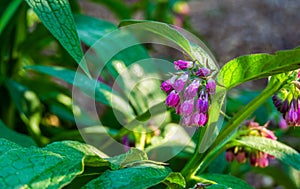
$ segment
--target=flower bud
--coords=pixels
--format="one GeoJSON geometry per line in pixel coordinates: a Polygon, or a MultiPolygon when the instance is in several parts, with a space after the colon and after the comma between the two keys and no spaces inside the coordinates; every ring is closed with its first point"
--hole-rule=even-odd
{"type": "Polygon", "coordinates": [[[246,161],[246,155],[244,151],[240,151],[240,153],[239,151],[236,157],[236,158],[239,163],[245,163],[246,161]]]}
{"type": "Polygon", "coordinates": [[[194,107],[194,100],[186,100],[188,101],[184,101],[181,105],[180,108],[180,112],[181,114],[186,116],[187,115],[191,115],[193,111],[194,107]]]}
{"type": "Polygon", "coordinates": [[[166,105],[170,107],[176,107],[178,104],[180,100],[180,97],[178,93],[177,94],[174,90],[167,96],[166,101],[166,105]]]}
{"type": "Polygon", "coordinates": [[[174,65],[176,70],[181,70],[188,69],[193,67],[193,62],[191,61],[177,60],[179,61],[174,61],[174,65]]]}
{"type": "Polygon", "coordinates": [[[198,110],[203,113],[206,113],[208,110],[208,94],[203,91],[202,91],[196,105],[197,110],[198,110]]]}
{"type": "Polygon", "coordinates": [[[199,86],[200,86],[200,82],[197,80],[193,80],[193,81],[186,89],[184,93],[184,97],[185,95],[186,99],[190,99],[194,98],[197,94],[199,86]]]}
{"type": "Polygon", "coordinates": [[[234,153],[230,150],[228,151],[226,151],[225,157],[228,162],[232,162],[233,161],[235,157],[234,153]]]}
{"type": "Polygon", "coordinates": [[[202,77],[206,77],[210,75],[210,70],[208,68],[202,67],[204,68],[200,68],[198,71],[197,70],[195,74],[197,75],[195,76],[202,77]]]}
{"type": "Polygon", "coordinates": [[[214,95],[216,90],[216,84],[214,80],[211,79],[207,81],[206,88],[207,92],[211,95],[214,95]]]}
{"type": "Polygon", "coordinates": [[[185,83],[187,82],[188,78],[188,74],[184,74],[182,75],[174,82],[173,87],[175,90],[175,91],[179,93],[180,92],[184,89],[185,83]]]}

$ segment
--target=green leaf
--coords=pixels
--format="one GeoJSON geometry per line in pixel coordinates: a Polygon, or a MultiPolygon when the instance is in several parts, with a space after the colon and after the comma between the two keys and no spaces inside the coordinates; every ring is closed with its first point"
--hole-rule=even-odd
{"type": "Polygon", "coordinates": [[[81,67],[85,73],[89,75],[88,69],[84,61],[81,61],[83,57],[83,53],[81,48],[80,43],[76,30],[76,28],[68,0],[42,0],[44,1],[36,0],[25,0],[38,16],[45,26],[54,36],[70,54],[81,67]]]}
{"type": "Polygon", "coordinates": [[[148,160],[147,154],[145,152],[135,148],[130,148],[130,150],[124,154],[110,158],[106,159],[111,163],[111,166],[113,170],[122,168],[128,165],[143,161],[144,160],[148,160]]]}
{"type": "Polygon", "coordinates": [[[215,185],[212,185],[206,188],[234,188],[253,189],[249,184],[242,180],[233,176],[220,174],[204,174],[199,176],[201,176],[201,177],[209,180],[214,181],[219,184],[215,185]]]}
{"type": "Polygon", "coordinates": [[[135,189],[148,188],[157,184],[163,181],[172,171],[168,168],[163,166],[150,164],[144,164],[142,165],[113,171],[109,170],[105,171],[101,176],[93,180],[83,187],[83,189],[90,189],[99,188],[100,185],[104,189],[116,189],[120,188],[125,189],[135,189]]]}
{"type": "Polygon", "coordinates": [[[266,54],[255,54],[243,56],[237,58],[230,61],[223,66],[219,74],[218,78],[222,80],[223,85],[228,89],[232,88],[238,85],[248,81],[263,78],[285,72],[291,71],[299,68],[300,58],[300,49],[289,50],[277,51],[274,55],[266,54]]]}
{"type": "Polygon", "coordinates": [[[0,36],[4,30],[6,26],[12,18],[15,13],[20,5],[21,5],[23,1],[21,0],[15,0],[11,1],[9,5],[8,5],[3,13],[0,18],[0,36]]]}
{"type": "MultiPolygon", "coordinates": [[[[105,35],[117,29],[117,26],[110,22],[94,18],[89,16],[77,14],[74,14],[74,19],[79,37],[83,42],[89,46],[91,46],[95,43],[101,38],[105,35]]],[[[98,50],[101,51],[101,49],[98,50]]]]}
{"type": "Polygon", "coordinates": [[[0,138],[4,138],[14,142],[25,147],[33,146],[37,145],[36,144],[33,139],[28,136],[18,133],[13,130],[9,129],[2,121],[1,119],[0,122],[0,138]]]}
{"type": "Polygon", "coordinates": [[[298,170],[300,170],[300,156],[299,152],[298,152],[292,148],[278,141],[277,141],[262,137],[253,137],[247,136],[242,138],[238,140],[235,140],[242,145],[262,151],[267,153],[275,157],[285,163],[293,167],[298,170]]]}
{"type": "Polygon", "coordinates": [[[168,188],[175,189],[185,188],[186,187],[186,183],[184,177],[180,174],[182,173],[173,172],[169,174],[167,178],[163,181],[168,187],[168,188]]]}
{"type": "Polygon", "coordinates": [[[30,69],[56,77],[64,81],[77,87],[84,93],[95,99],[97,101],[114,108],[118,110],[126,115],[130,118],[133,118],[134,112],[123,99],[123,97],[117,92],[107,85],[96,80],[90,79],[86,76],[80,73],[64,68],[60,67],[46,66],[29,66],[25,69],[30,69]],[[73,81],[76,77],[76,82],[73,81]]]}
{"type": "Polygon", "coordinates": [[[0,148],[3,152],[0,157],[0,167],[2,168],[0,174],[0,188],[60,188],[71,182],[75,177],[83,172],[84,163],[88,164],[93,162],[95,166],[102,166],[110,164],[98,155],[95,149],[90,146],[76,142],[68,141],[53,143],[43,148],[27,148],[15,147],[15,144],[4,139],[0,139],[0,144],[4,144],[0,148]],[[8,150],[7,146],[15,148],[9,149],[8,150]]]}

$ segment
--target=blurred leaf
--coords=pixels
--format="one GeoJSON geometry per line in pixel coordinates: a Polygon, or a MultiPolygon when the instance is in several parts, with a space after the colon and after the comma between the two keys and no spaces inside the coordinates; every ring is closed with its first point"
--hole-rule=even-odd
{"type": "Polygon", "coordinates": [[[46,142],[44,137],[41,136],[41,132],[39,126],[39,125],[41,118],[41,104],[38,97],[37,97],[35,93],[31,91],[25,86],[15,81],[11,80],[7,80],[6,79],[5,84],[18,110],[23,121],[26,123],[29,133],[34,139],[40,145],[46,142]]]}
{"type": "Polygon", "coordinates": [[[45,73],[60,79],[79,88],[82,92],[88,95],[98,101],[104,104],[112,107],[121,112],[129,117],[133,117],[134,114],[133,111],[123,99],[118,92],[115,91],[110,87],[105,84],[100,82],[96,80],[90,79],[86,76],[80,73],[64,68],[60,67],[46,66],[29,66],[25,68],[45,73]]]}
{"type": "Polygon", "coordinates": [[[262,151],[267,153],[275,157],[285,163],[292,166],[293,167],[298,170],[300,170],[300,156],[299,152],[298,152],[292,148],[278,141],[277,141],[262,137],[255,137],[245,136],[238,140],[235,141],[239,143],[242,145],[262,151]]]}
{"type": "Polygon", "coordinates": [[[254,170],[255,173],[258,173],[266,175],[271,176],[275,182],[276,183],[282,186],[285,186],[285,188],[292,189],[296,189],[298,188],[295,184],[293,179],[289,177],[291,176],[286,173],[288,172],[286,172],[281,169],[277,167],[276,167],[269,166],[262,169],[259,168],[255,169],[254,170]]]}
{"type": "Polygon", "coordinates": [[[91,1],[103,4],[104,5],[117,16],[120,18],[118,19],[127,19],[131,17],[131,11],[128,6],[124,1],[118,0],[91,0],[91,1]]]}
{"type": "Polygon", "coordinates": [[[206,188],[212,188],[210,189],[217,188],[234,188],[253,189],[249,184],[242,180],[233,176],[220,174],[202,174],[204,175],[199,175],[203,178],[214,181],[218,183],[217,185],[212,185],[206,188]]]}
{"type": "Polygon", "coordinates": [[[29,6],[33,9],[45,26],[54,36],[70,54],[81,67],[88,76],[89,72],[86,63],[83,61],[81,61],[83,57],[83,53],[81,49],[80,42],[76,31],[76,27],[73,18],[70,6],[68,0],[59,0],[55,1],[51,0],[45,0],[41,1],[37,0],[26,0],[29,6]]]}
{"type": "MultiPolygon", "coordinates": [[[[20,5],[22,4],[23,0],[12,0],[6,8],[4,12],[0,16],[0,35],[1,35],[6,26],[9,22],[17,10],[20,5]]],[[[1,8],[3,8],[2,6],[1,8]]]]}
{"type": "MultiPolygon", "coordinates": [[[[60,188],[64,186],[74,179],[75,177],[83,172],[84,163],[91,164],[92,162],[94,166],[103,166],[109,163],[99,156],[97,150],[88,145],[70,141],[53,143],[44,148],[24,148],[18,147],[9,149],[5,151],[1,150],[2,152],[0,160],[0,165],[1,169],[0,176],[2,180],[0,183],[0,188],[60,188]]],[[[0,139],[0,149],[6,148],[6,146],[13,146],[15,144],[4,139],[0,139]]]]}
{"type": "Polygon", "coordinates": [[[0,138],[4,138],[14,142],[25,147],[33,146],[37,145],[36,144],[33,139],[28,136],[18,133],[13,130],[9,129],[2,121],[1,119],[0,122],[0,138]]]}
{"type": "Polygon", "coordinates": [[[99,188],[100,185],[104,189],[115,189],[119,188],[126,189],[135,189],[148,188],[157,184],[163,181],[172,171],[168,168],[163,166],[150,164],[143,164],[143,165],[122,169],[113,171],[109,170],[105,171],[101,176],[93,180],[83,187],[83,189],[90,189],[99,188]]]}
{"type": "Polygon", "coordinates": [[[299,68],[300,58],[300,49],[293,49],[289,50],[277,51],[274,55],[266,54],[255,54],[242,56],[232,60],[225,64],[222,68],[220,72],[218,77],[223,79],[223,84],[228,90],[238,85],[248,81],[263,78],[285,72],[291,71],[299,68]]]}
{"type": "Polygon", "coordinates": [[[168,176],[163,182],[169,187],[167,188],[174,189],[179,189],[184,188],[186,187],[186,183],[184,177],[180,174],[182,173],[172,172],[168,175],[168,176]]]}

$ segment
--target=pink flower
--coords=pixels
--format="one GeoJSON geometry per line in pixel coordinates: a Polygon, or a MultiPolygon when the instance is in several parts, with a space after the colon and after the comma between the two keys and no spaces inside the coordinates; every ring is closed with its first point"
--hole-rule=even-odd
{"type": "Polygon", "coordinates": [[[184,97],[185,95],[186,99],[190,99],[194,98],[197,94],[199,86],[200,86],[200,82],[197,80],[193,80],[193,81],[186,89],[184,93],[184,97]]]}
{"type": "Polygon", "coordinates": [[[196,105],[197,110],[198,110],[203,113],[206,113],[208,110],[208,94],[203,91],[202,91],[196,105]]]}
{"type": "Polygon", "coordinates": [[[175,91],[179,93],[180,92],[184,89],[185,83],[187,82],[188,78],[188,74],[184,74],[182,75],[174,82],[173,87],[175,90],[175,91]]]}
{"type": "Polygon", "coordinates": [[[210,70],[208,68],[202,67],[204,68],[200,68],[196,73],[196,76],[201,77],[206,77],[210,75],[210,70]]]}
{"type": "Polygon", "coordinates": [[[184,101],[181,105],[180,108],[180,112],[181,114],[186,116],[187,115],[191,115],[193,111],[194,107],[194,101],[192,100],[186,100],[188,101],[184,101]]]}

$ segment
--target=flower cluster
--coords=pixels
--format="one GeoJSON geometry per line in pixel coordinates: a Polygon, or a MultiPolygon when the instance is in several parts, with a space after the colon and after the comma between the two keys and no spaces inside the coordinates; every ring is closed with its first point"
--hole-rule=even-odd
{"type": "Polygon", "coordinates": [[[292,78],[290,82],[289,82],[280,89],[272,98],[274,104],[277,109],[277,110],[281,112],[282,116],[285,120],[287,125],[292,126],[300,126],[300,89],[299,71],[294,71],[291,75],[290,77],[292,78]]]}
{"type": "MultiPolygon", "coordinates": [[[[259,167],[263,168],[269,165],[269,159],[275,158],[274,157],[264,152],[242,146],[236,146],[231,148],[227,149],[225,157],[228,162],[232,162],[235,158],[239,163],[245,163],[249,158],[249,162],[252,166],[259,167]]],[[[257,123],[252,120],[251,120],[244,126],[240,129],[239,133],[241,133],[240,137],[241,136],[258,136],[268,138],[273,140],[277,140],[277,138],[272,131],[271,131],[266,128],[268,124],[268,123],[263,126],[261,126],[257,123]]]]}
{"type": "Polygon", "coordinates": [[[165,81],[161,85],[161,89],[167,93],[168,95],[166,99],[166,105],[170,107],[175,108],[176,113],[183,116],[183,125],[190,126],[194,125],[197,126],[205,126],[208,120],[208,114],[209,106],[211,102],[211,98],[214,94],[216,90],[216,84],[214,80],[210,78],[211,74],[211,70],[207,68],[203,67],[199,67],[195,62],[189,61],[179,60],[174,62],[174,66],[176,70],[180,71],[172,75],[171,78],[165,81]]]}

